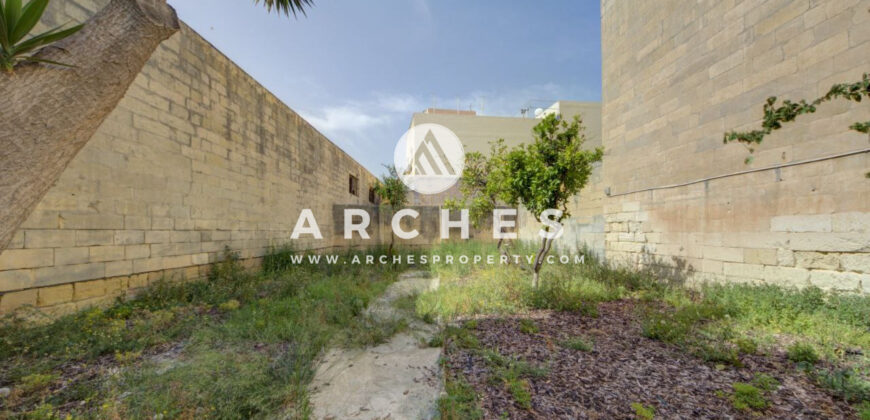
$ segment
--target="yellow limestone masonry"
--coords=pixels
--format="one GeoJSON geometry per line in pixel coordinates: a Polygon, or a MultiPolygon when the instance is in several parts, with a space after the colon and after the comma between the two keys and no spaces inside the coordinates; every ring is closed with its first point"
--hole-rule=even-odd
{"type": "MultiPolygon", "coordinates": [[[[374,184],[372,175],[187,26],[159,47],[126,95],[14,237],[11,247],[0,254],[0,314],[25,305],[40,307],[53,314],[66,313],[90,305],[104,303],[141,288],[162,277],[197,278],[226,247],[240,252],[243,259],[254,265],[270,245],[286,244],[302,208],[312,208],[325,235],[324,242],[294,241],[298,249],[344,245],[344,239],[331,236],[333,205],[368,205],[368,189],[374,184]],[[348,184],[351,174],[359,180],[358,196],[349,193],[348,184]]],[[[58,25],[71,21],[82,22],[106,4],[109,0],[66,0],[51,2],[41,25],[58,25]]]]}
{"type": "Polygon", "coordinates": [[[823,96],[833,84],[858,81],[870,67],[870,0],[732,0],[702,1],[664,0],[602,0],[603,86],[603,184],[612,194],[604,199],[607,260],[647,267],[687,281],[733,281],[801,286],[814,285],[826,289],[870,292],[870,180],[863,175],[870,170],[869,136],[848,130],[851,123],[870,120],[869,104],[838,101],[821,106],[816,114],[802,117],[766,138],[750,165],[743,164],[748,151],[738,144],[722,144],[724,131],[759,128],[763,102],[769,96],[795,100],[823,96]],[[854,154],[802,164],[786,165],[864,150],[854,154]],[[778,168],[728,176],[744,170],[778,168]]]}
{"type": "MultiPolygon", "coordinates": [[[[870,292],[870,182],[863,174],[870,170],[870,138],[847,129],[851,123],[870,120],[870,105],[833,102],[768,137],[749,166],[743,163],[748,152],[741,145],[721,143],[726,130],[758,127],[762,106],[768,95],[788,99],[816,98],[833,84],[857,80],[870,69],[870,0],[703,0],[602,0],[603,91],[602,142],[607,154],[589,184],[569,208],[574,216],[563,240],[567,246],[588,246],[612,262],[645,267],[688,282],[726,281],[821,287],[836,290],[870,292]]],[[[335,225],[333,205],[366,205],[373,176],[186,26],[160,46],[122,101],[15,236],[10,248],[0,254],[0,314],[30,304],[58,315],[141,289],[160,277],[195,278],[227,247],[239,251],[248,264],[255,264],[270,245],[286,243],[302,207],[314,210],[321,228],[335,225]],[[359,179],[358,196],[348,192],[348,176],[359,179]]],[[[108,0],[67,0],[50,4],[44,25],[86,20],[108,0]]],[[[296,242],[298,248],[348,245],[341,238],[330,236],[320,243],[296,242]]],[[[534,237],[534,228],[522,237],[534,237]]]]}

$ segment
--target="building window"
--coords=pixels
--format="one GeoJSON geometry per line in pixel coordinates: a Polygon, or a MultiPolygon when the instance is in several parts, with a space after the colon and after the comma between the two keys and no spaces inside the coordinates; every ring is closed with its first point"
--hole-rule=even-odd
{"type": "Polygon", "coordinates": [[[353,195],[358,196],[359,194],[359,179],[356,177],[350,174],[349,179],[349,193],[353,195]]]}
{"type": "Polygon", "coordinates": [[[377,197],[376,192],[374,188],[369,188],[369,202],[373,204],[376,204],[377,200],[377,197]]]}

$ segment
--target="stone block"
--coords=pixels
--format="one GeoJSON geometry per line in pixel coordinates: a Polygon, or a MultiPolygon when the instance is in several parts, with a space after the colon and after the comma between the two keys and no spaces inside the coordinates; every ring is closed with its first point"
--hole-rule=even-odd
{"type": "Polygon", "coordinates": [[[25,289],[31,287],[32,287],[34,279],[33,274],[33,270],[27,269],[23,270],[14,270],[0,271],[0,292],[25,289]]]}
{"type": "Polygon", "coordinates": [[[795,257],[793,251],[788,249],[778,248],[777,251],[777,265],[787,267],[794,267],[796,263],[795,257]]]}
{"type": "Polygon", "coordinates": [[[764,265],[725,262],[723,265],[723,271],[726,276],[731,277],[737,277],[760,280],[764,278],[764,265]]]}
{"type": "Polygon", "coordinates": [[[89,263],[83,264],[41,268],[34,270],[34,286],[41,287],[101,278],[105,276],[105,263],[89,263]]]}
{"type": "Polygon", "coordinates": [[[102,297],[107,295],[107,281],[105,279],[90,281],[74,283],[74,300],[79,301],[97,297],[102,297]]]}
{"type": "Polygon", "coordinates": [[[848,213],[840,213],[832,215],[833,231],[836,232],[847,232],[870,233],[870,212],[852,212],[848,213]]]}
{"type": "Polygon", "coordinates": [[[793,216],[778,216],[771,219],[771,231],[776,232],[832,232],[832,215],[795,215],[793,216]]]}
{"type": "Polygon", "coordinates": [[[810,271],[805,269],[799,268],[771,266],[765,266],[764,279],[766,282],[782,286],[795,286],[799,287],[806,286],[810,276],[810,271]]]}
{"type": "Polygon", "coordinates": [[[55,250],[55,260],[54,264],[57,266],[78,264],[87,263],[89,260],[89,248],[85,247],[80,247],[78,248],[59,248],[55,250]]]}
{"type": "Polygon", "coordinates": [[[139,245],[129,245],[125,246],[125,259],[130,260],[140,259],[147,258],[151,255],[150,245],[144,244],[139,245]]]}
{"type": "Polygon", "coordinates": [[[841,268],[845,271],[870,274],[870,253],[858,253],[854,254],[842,254],[840,257],[840,262],[841,268]]]}
{"type": "Polygon", "coordinates": [[[37,305],[41,307],[48,306],[71,302],[73,299],[73,285],[69,284],[64,285],[39,288],[38,291],[38,301],[37,305]]]}
{"type": "Polygon", "coordinates": [[[90,262],[102,262],[123,260],[125,257],[125,246],[118,245],[116,246],[103,246],[91,247],[89,250],[90,262]]]}
{"type": "Polygon", "coordinates": [[[115,236],[114,243],[117,245],[128,245],[141,244],[145,243],[145,231],[131,230],[125,230],[121,231],[116,231],[115,236]]]}
{"type": "Polygon", "coordinates": [[[123,276],[130,275],[133,271],[133,260],[125,260],[123,261],[114,261],[106,263],[106,277],[123,276]]]}
{"type": "Polygon", "coordinates": [[[825,253],[815,252],[800,251],[795,252],[796,262],[796,266],[804,268],[813,269],[838,270],[840,265],[840,261],[839,254],[833,253],[825,253]]]}
{"type": "Polygon", "coordinates": [[[744,249],[744,261],[749,264],[777,265],[777,249],[744,249]]]}
{"type": "Polygon", "coordinates": [[[811,284],[825,290],[855,291],[859,291],[862,285],[862,281],[870,281],[870,275],[853,273],[848,273],[824,270],[815,270],[811,272],[810,281],[811,284]]]}
{"type": "Polygon", "coordinates": [[[8,249],[0,253],[0,271],[49,266],[54,264],[54,249],[8,249]]]}
{"type": "Polygon", "coordinates": [[[719,247],[712,247],[708,246],[703,248],[702,252],[703,258],[721,261],[736,262],[743,262],[743,249],[739,248],[719,247]]]}
{"type": "Polygon", "coordinates": [[[114,243],[114,232],[110,230],[80,230],[76,232],[76,246],[88,246],[111,245],[114,243]]]}
{"type": "Polygon", "coordinates": [[[37,290],[33,289],[21,291],[4,293],[0,298],[0,313],[5,314],[11,313],[15,310],[24,306],[37,306],[38,297],[37,290]]]}
{"type": "Polygon", "coordinates": [[[75,246],[76,232],[72,230],[29,230],[25,232],[25,248],[35,249],[36,248],[50,248],[71,247],[75,246]]]}
{"type": "Polygon", "coordinates": [[[160,243],[170,243],[170,231],[146,231],[145,234],[145,243],[151,244],[160,243]]]}

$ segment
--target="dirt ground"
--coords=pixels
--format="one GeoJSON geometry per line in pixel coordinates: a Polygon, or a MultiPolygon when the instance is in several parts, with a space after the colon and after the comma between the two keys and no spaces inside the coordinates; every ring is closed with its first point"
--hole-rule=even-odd
{"type": "Polygon", "coordinates": [[[537,333],[521,333],[518,319],[480,319],[474,332],[483,348],[497,349],[501,354],[518,358],[547,369],[547,375],[528,379],[531,396],[531,409],[520,408],[503,382],[493,380],[492,373],[479,353],[456,346],[447,346],[448,375],[461,375],[478,391],[485,418],[533,419],[609,419],[636,418],[632,403],[655,407],[655,418],[668,419],[708,418],[713,419],[747,419],[770,418],[793,419],[836,419],[857,418],[853,410],[844,402],[837,400],[815,385],[781,354],[741,356],[743,367],[723,366],[705,362],[672,345],[643,337],[632,301],[618,301],[600,304],[598,318],[573,313],[541,311],[531,315],[539,329],[537,333]],[[754,412],[735,409],[730,398],[734,382],[750,382],[757,373],[769,374],[782,384],[778,389],[765,395],[770,404],[766,409],[754,412]],[[585,336],[595,343],[593,349],[587,352],[565,348],[557,343],[574,336],[585,336]]]}

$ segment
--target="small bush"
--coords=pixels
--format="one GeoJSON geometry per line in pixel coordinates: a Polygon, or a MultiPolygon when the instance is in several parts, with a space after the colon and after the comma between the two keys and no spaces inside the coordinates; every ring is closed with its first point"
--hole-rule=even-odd
{"type": "Polygon", "coordinates": [[[517,405],[526,410],[531,409],[531,395],[528,381],[524,379],[510,379],[507,384],[508,389],[515,401],[517,405]]]}
{"type": "Polygon", "coordinates": [[[477,395],[473,387],[460,378],[455,378],[447,377],[445,385],[445,395],[439,398],[438,403],[439,414],[442,420],[475,420],[483,417],[483,413],[478,404],[477,395]]]}
{"type": "Polygon", "coordinates": [[[651,406],[647,406],[641,403],[635,402],[631,403],[631,407],[634,411],[638,419],[647,420],[653,420],[655,416],[655,407],[651,406]]]}
{"type": "Polygon", "coordinates": [[[832,371],[819,369],[815,376],[818,383],[829,390],[834,394],[848,402],[853,402],[870,401],[870,382],[855,369],[848,368],[846,369],[839,369],[832,371]]]}
{"type": "Polygon", "coordinates": [[[756,354],[758,351],[758,343],[754,340],[750,338],[738,338],[734,340],[734,342],[740,352],[744,354],[756,354]]]}
{"type": "Polygon", "coordinates": [[[787,348],[787,355],[788,359],[794,362],[812,365],[819,361],[819,357],[813,346],[805,343],[795,343],[787,348]]]}
{"type": "MultiPolygon", "coordinates": [[[[870,420],[870,401],[865,401],[856,407],[856,412],[857,410],[860,420],[870,420]]],[[[867,176],[870,178],[870,175],[867,176]]]]}
{"type": "Polygon", "coordinates": [[[222,303],[218,306],[220,310],[227,312],[233,311],[239,309],[241,305],[239,301],[235,299],[231,299],[227,301],[223,303],[222,303]]]}
{"type": "Polygon", "coordinates": [[[592,351],[594,346],[592,341],[580,336],[570,338],[559,343],[563,347],[574,350],[586,352],[592,351]]]}
{"type": "Polygon", "coordinates": [[[751,384],[762,390],[767,392],[771,392],[776,390],[780,387],[780,382],[771,376],[767,374],[761,373],[757,373],[754,377],[751,384]]]}
{"type": "Polygon", "coordinates": [[[519,322],[519,329],[522,333],[529,334],[535,334],[539,332],[539,328],[534,322],[533,320],[527,319],[521,319],[519,322]]]}
{"type": "Polygon", "coordinates": [[[732,402],[734,407],[739,410],[760,410],[766,408],[768,404],[768,402],[763,395],[762,390],[750,384],[744,383],[733,383],[733,389],[734,393],[732,397],[732,402]]]}

